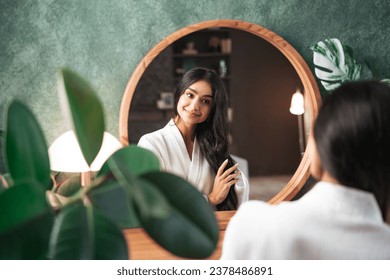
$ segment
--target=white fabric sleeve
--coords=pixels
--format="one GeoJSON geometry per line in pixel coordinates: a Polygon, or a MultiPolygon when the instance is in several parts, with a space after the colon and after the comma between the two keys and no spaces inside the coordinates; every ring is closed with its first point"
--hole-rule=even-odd
{"type": "Polygon", "coordinates": [[[249,200],[249,193],[250,189],[249,182],[245,174],[239,169],[237,169],[241,172],[239,181],[235,184],[235,189],[238,199],[238,206],[239,206],[244,202],[249,200]]]}

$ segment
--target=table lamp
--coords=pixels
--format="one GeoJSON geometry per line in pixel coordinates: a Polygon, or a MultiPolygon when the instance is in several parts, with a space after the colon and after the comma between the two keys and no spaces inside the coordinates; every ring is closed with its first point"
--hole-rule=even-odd
{"type": "Polygon", "coordinates": [[[293,94],[291,101],[290,112],[295,115],[301,115],[305,112],[304,103],[304,97],[302,93],[298,90],[293,94]]]}
{"type": "Polygon", "coordinates": [[[71,130],[64,133],[55,140],[48,150],[51,170],[61,172],[81,173],[81,185],[85,187],[89,185],[91,180],[91,172],[99,171],[105,161],[116,151],[122,147],[119,141],[112,135],[107,132],[104,132],[102,146],[98,154],[95,159],[89,167],[84,158],[74,132],[71,130]]]}
{"type": "Polygon", "coordinates": [[[304,114],[305,110],[304,101],[304,97],[302,93],[298,90],[293,94],[291,101],[290,110],[289,108],[290,112],[291,113],[298,116],[298,121],[299,139],[300,151],[301,155],[303,155],[305,147],[304,131],[303,126],[303,119],[302,115],[304,114]]]}

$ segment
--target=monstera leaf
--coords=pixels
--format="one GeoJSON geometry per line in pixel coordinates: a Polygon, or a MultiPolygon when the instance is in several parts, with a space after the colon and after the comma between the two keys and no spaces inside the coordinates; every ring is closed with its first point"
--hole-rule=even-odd
{"type": "Polygon", "coordinates": [[[357,63],[356,59],[354,57],[353,51],[350,47],[342,45],[339,39],[335,38],[322,40],[310,48],[313,52],[313,60],[315,67],[315,75],[320,79],[321,83],[327,91],[332,91],[344,83],[348,81],[358,80],[363,78],[371,78],[372,76],[371,72],[366,65],[357,63]]]}
{"type": "Polygon", "coordinates": [[[386,78],[384,79],[382,79],[381,82],[386,84],[390,86],[390,79],[386,78]]]}

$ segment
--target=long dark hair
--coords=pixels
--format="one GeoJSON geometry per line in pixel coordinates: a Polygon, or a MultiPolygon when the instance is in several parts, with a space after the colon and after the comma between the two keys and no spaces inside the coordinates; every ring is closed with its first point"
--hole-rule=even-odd
{"type": "Polygon", "coordinates": [[[386,219],[387,210],[389,206],[390,194],[390,86],[377,81],[363,81],[361,82],[353,82],[342,85],[326,98],[319,112],[314,128],[314,137],[323,167],[343,185],[373,193],[380,207],[383,219],[386,219]]]}
{"type": "MultiPolygon", "coordinates": [[[[209,83],[213,91],[212,106],[208,119],[204,122],[197,125],[195,131],[195,136],[200,147],[202,154],[207,160],[215,174],[222,163],[228,158],[229,161],[225,170],[232,166],[234,162],[229,152],[229,142],[228,138],[229,132],[229,127],[227,113],[228,106],[226,90],[218,74],[213,70],[205,68],[197,67],[186,72],[177,86],[174,97],[174,104],[175,116],[178,116],[177,107],[178,102],[181,96],[189,86],[198,81],[202,80],[209,83]]],[[[237,209],[238,203],[237,195],[233,184],[228,194],[224,201],[216,206],[217,210],[232,210],[237,209]]]]}

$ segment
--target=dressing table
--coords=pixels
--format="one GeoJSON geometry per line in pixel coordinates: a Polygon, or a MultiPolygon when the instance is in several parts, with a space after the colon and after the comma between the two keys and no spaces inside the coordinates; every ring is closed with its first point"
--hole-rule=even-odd
{"type": "MultiPolygon", "coordinates": [[[[132,228],[130,229],[124,229],[123,233],[127,242],[130,254],[129,259],[136,260],[166,260],[183,259],[179,257],[172,254],[163,248],[152,239],[147,234],[143,228],[132,228]]],[[[231,218],[235,213],[235,211],[216,211],[215,213],[219,228],[219,238],[218,242],[217,247],[213,253],[208,259],[218,259],[221,257],[222,249],[222,244],[225,232],[227,225],[231,218]]]]}

